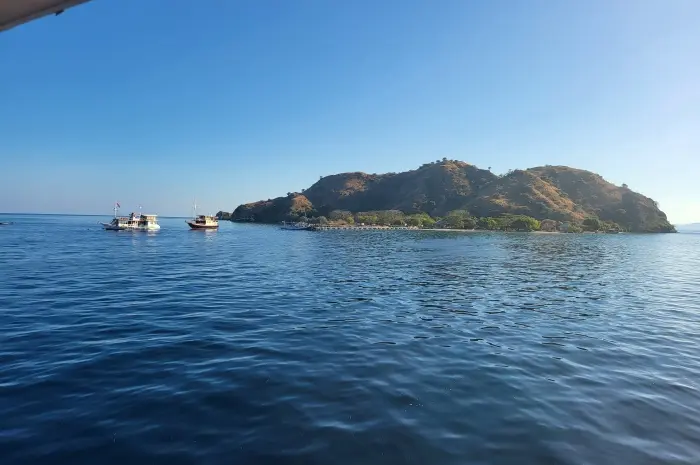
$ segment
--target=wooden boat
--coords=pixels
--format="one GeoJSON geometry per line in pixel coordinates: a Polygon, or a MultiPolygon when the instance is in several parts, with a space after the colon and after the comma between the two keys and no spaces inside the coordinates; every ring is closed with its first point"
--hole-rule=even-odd
{"type": "Polygon", "coordinates": [[[196,198],[193,203],[193,218],[189,220],[185,220],[192,230],[209,230],[218,229],[219,225],[218,219],[214,216],[208,215],[197,215],[197,209],[196,198]]]}
{"type": "Polygon", "coordinates": [[[220,226],[217,218],[212,216],[204,215],[200,215],[190,220],[186,220],[186,223],[193,229],[199,230],[200,229],[216,229],[220,226]]]}

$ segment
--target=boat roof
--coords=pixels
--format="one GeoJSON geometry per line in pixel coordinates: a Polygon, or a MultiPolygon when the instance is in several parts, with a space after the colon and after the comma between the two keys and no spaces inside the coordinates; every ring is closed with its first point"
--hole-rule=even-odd
{"type": "Polygon", "coordinates": [[[54,14],[58,15],[67,9],[89,1],[90,0],[0,0],[0,32],[48,15],[54,14]]]}
{"type": "Polygon", "coordinates": [[[117,218],[124,219],[137,219],[141,217],[145,217],[154,218],[158,216],[159,215],[153,214],[133,214],[133,218],[131,215],[127,216],[120,216],[117,218]]]}

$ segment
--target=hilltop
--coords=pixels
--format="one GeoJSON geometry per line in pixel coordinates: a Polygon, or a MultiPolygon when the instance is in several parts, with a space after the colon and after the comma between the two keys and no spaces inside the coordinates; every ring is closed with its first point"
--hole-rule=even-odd
{"type": "Polygon", "coordinates": [[[599,175],[588,171],[562,166],[547,166],[511,171],[502,176],[461,161],[443,159],[437,162],[425,164],[415,170],[400,173],[370,174],[359,172],[343,173],[324,177],[300,193],[290,193],[285,197],[256,202],[239,206],[231,215],[232,219],[253,218],[259,222],[277,222],[301,216],[329,216],[335,209],[354,213],[384,210],[400,211],[406,214],[425,213],[436,219],[456,210],[465,211],[473,217],[497,217],[505,215],[525,215],[540,220],[547,219],[580,223],[587,218],[595,217],[605,222],[614,223],[630,231],[649,232],[670,232],[674,229],[654,200],[629,189],[626,185],[618,186],[608,182],[599,175]]]}

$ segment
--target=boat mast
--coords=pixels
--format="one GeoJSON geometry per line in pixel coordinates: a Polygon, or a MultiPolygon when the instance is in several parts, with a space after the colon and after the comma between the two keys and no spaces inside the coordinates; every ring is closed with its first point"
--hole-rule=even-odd
{"type": "Polygon", "coordinates": [[[193,218],[194,218],[198,217],[196,215],[197,204],[196,206],[196,197],[193,202],[193,218]]]}
{"type": "Polygon", "coordinates": [[[118,203],[115,203],[114,206],[114,218],[117,218],[118,210],[118,203]]]}

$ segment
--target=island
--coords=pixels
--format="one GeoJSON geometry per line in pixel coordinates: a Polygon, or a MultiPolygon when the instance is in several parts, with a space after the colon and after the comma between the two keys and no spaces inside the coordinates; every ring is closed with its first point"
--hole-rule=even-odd
{"type": "Polygon", "coordinates": [[[666,233],[676,231],[655,201],[630,189],[627,185],[616,186],[594,172],[563,166],[546,166],[511,171],[500,176],[462,161],[443,159],[423,165],[417,169],[401,173],[371,174],[360,172],[343,173],[322,177],[314,184],[301,192],[290,192],[286,196],[240,205],[230,213],[222,211],[216,217],[233,221],[253,221],[263,223],[304,220],[319,224],[396,225],[429,228],[503,230],[508,231],[597,232],[633,232],[666,233]]]}

